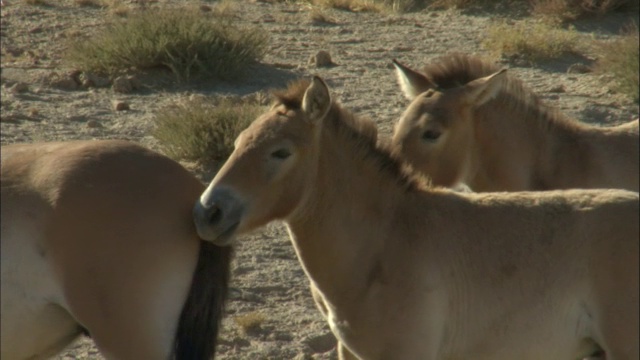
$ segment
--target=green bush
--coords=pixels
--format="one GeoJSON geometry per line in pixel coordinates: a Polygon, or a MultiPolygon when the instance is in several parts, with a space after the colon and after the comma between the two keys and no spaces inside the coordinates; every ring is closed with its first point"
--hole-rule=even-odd
{"type": "Polygon", "coordinates": [[[180,79],[188,79],[193,76],[211,76],[228,79],[239,75],[247,65],[262,58],[266,52],[267,38],[265,32],[255,28],[243,28],[234,24],[231,17],[218,13],[205,13],[192,9],[171,9],[149,10],[139,12],[121,20],[117,20],[90,39],[82,39],[72,44],[68,53],[67,60],[74,66],[82,70],[111,74],[128,71],[133,68],[142,69],[165,67],[169,69],[180,79]]]}
{"type": "Polygon", "coordinates": [[[180,106],[169,107],[158,112],[155,117],[155,128],[152,135],[159,141],[161,150],[170,157],[176,160],[184,160],[205,164],[213,162],[217,163],[226,160],[233,150],[233,144],[239,133],[243,130],[260,114],[265,111],[265,108],[254,103],[223,100],[215,106],[204,100],[192,100],[180,106]]]}
{"type": "Polygon", "coordinates": [[[512,25],[504,21],[497,22],[490,26],[486,37],[483,43],[484,47],[491,51],[497,55],[514,56],[519,56],[532,61],[538,61],[558,58],[566,54],[577,52],[580,38],[578,33],[574,29],[565,30],[545,22],[537,21],[522,21],[512,25]]]}
{"type": "Polygon", "coordinates": [[[600,56],[596,66],[597,71],[604,73],[609,73],[615,76],[614,88],[620,92],[626,94],[631,97],[637,102],[640,98],[639,94],[640,78],[639,70],[640,64],[639,58],[640,58],[639,46],[640,38],[637,25],[632,25],[626,32],[624,36],[616,40],[609,42],[602,42],[597,47],[597,51],[600,56]]]}

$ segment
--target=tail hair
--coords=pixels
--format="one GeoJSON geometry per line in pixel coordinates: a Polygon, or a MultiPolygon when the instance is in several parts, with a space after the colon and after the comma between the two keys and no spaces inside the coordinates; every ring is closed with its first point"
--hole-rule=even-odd
{"type": "Polygon", "coordinates": [[[215,358],[215,351],[217,343],[218,333],[224,310],[227,297],[232,251],[231,247],[219,247],[209,242],[201,241],[197,265],[192,280],[191,286],[180,317],[174,342],[173,353],[173,360],[210,360],[215,358]]]}

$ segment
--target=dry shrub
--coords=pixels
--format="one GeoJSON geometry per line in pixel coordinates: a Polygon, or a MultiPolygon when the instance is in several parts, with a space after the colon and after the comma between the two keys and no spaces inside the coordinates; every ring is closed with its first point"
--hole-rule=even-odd
{"type": "Polygon", "coordinates": [[[29,5],[40,6],[50,6],[50,5],[47,1],[43,0],[23,0],[25,4],[29,5]]]}
{"type": "Polygon", "coordinates": [[[170,157],[176,160],[190,161],[202,164],[219,163],[225,160],[233,150],[233,144],[239,133],[247,127],[260,113],[264,112],[265,108],[255,103],[243,102],[226,99],[221,100],[217,105],[213,105],[213,99],[196,99],[185,102],[181,105],[170,107],[162,110],[156,114],[155,119],[156,127],[153,132],[153,136],[159,141],[161,150],[170,157]]]}
{"type": "Polygon", "coordinates": [[[476,0],[433,0],[429,5],[430,8],[439,9],[460,9],[465,8],[473,4],[479,2],[476,0]]]}
{"type": "Polygon", "coordinates": [[[625,29],[622,37],[613,41],[601,42],[596,45],[596,50],[599,55],[599,59],[596,65],[596,71],[603,73],[608,73],[614,75],[614,88],[618,91],[627,95],[634,99],[635,101],[639,101],[640,72],[640,53],[639,48],[640,38],[637,24],[633,24],[625,29]]]}
{"type": "Polygon", "coordinates": [[[576,53],[580,38],[578,33],[573,29],[566,30],[552,25],[546,22],[534,21],[523,21],[512,24],[504,21],[500,21],[492,24],[484,41],[483,46],[498,56],[515,57],[519,57],[533,61],[539,61],[557,58],[569,53],[576,53]]]}
{"type": "Polygon", "coordinates": [[[242,330],[244,334],[249,334],[258,330],[262,324],[266,319],[265,315],[261,313],[257,312],[251,312],[246,314],[234,317],[235,322],[242,330]]]}
{"type": "Polygon", "coordinates": [[[621,8],[629,8],[633,6],[632,2],[635,1],[637,6],[637,0],[530,0],[533,15],[539,15],[558,19],[562,21],[570,21],[590,15],[602,15],[621,8]]]}
{"type": "Polygon", "coordinates": [[[326,7],[355,12],[383,12],[387,9],[385,5],[383,0],[314,0],[310,0],[310,4],[325,7],[326,7]]]}
{"type": "Polygon", "coordinates": [[[69,49],[67,59],[74,67],[91,72],[113,74],[128,71],[132,69],[145,69],[161,67],[170,69],[178,78],[187,80],[194,75],[230,79],[239,75],[249,64],[263,58],[267,47],[267,33],[256,28],[242,27],[235,24],[232,18],[216,12],[205,13],[194,9],[150,9],[130,15],[126,19],[118,20],[91,38],[74,42],[69,49]]]}

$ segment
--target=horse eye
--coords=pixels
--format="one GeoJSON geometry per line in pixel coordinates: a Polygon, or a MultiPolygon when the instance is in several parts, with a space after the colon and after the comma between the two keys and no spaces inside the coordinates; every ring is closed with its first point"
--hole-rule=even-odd
{"type": "Polygon", "coordinates": [[[283,160],[287,158],[291,155],[291,152],[289,150],[282,148],[283,149],[279,149],[271,153],[271,157],[278,159],[283,160]]]}
{"type": "Polygon", "coordinates": [[[441,132],[436,130],[427,130],[423,133],[422,138],[423,140],[428,141],[434,141],[438,139],[441,135],[441,132]]]}

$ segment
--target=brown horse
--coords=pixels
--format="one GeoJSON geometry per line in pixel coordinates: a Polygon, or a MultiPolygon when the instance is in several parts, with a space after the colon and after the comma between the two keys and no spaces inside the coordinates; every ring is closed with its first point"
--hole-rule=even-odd
{"type": "Polygon", "coordinates": [[[579,190],[520,193],[458,193],[442,188],[432,188],[413,178],[389,152],[377,145],[375,124],[359,119],[332,101],[327,85],[317,76],[311,82],[301,81],[278,93],[275,104],[237,137],[234,151],[194,207],[194,219],[201,238],[227,246],[237,234],[248,232],[278,218],[286,222],[294,248],[310,281],[313,296],[338,340],[340,359],[577,359],[604,348],[609,360],[638,358],[639,298],[639,194],[622,190],[579,190]]]}
{"type": "Polygon", "coordinates": [[[392,142],[397,151],[418,170],[430,176],[436,185],[451,186],[461,181],[475,191],[512,191],[581,188],[618,188],[639,191],[639,120],[614,127],[603,127],[588,125],[572,119],[543,104],[537,96],[517,79],[477,58],[455,53],[427,66],[420,73],[394,61],[400,85],[405,95],[412,101],[395,128],[392,142]]]}
{"type": "Polygon", "coordinates": [[[103,355],[109,359],[212,359],[227,288],[231,249],[200,241],[191,220],[191,206],[205,188],[198,180],[176,162],[135,144],[122,141],[79,141],[70,142],[2,146],[1,191],[1,288],[1,356],[2,360],[45,359],[59,352],[83,332],[88,331],[103,355]]]}

